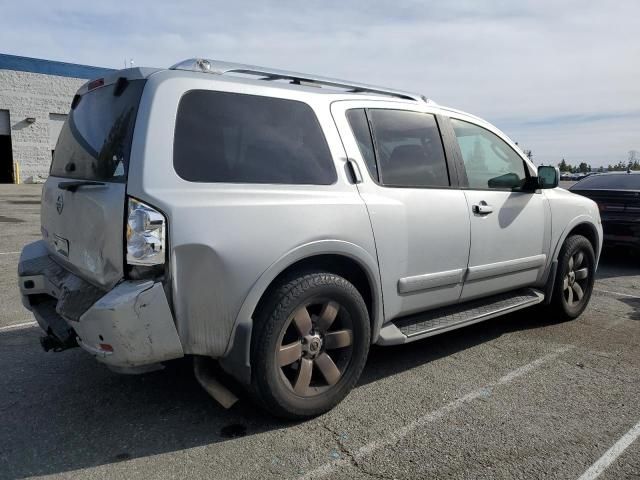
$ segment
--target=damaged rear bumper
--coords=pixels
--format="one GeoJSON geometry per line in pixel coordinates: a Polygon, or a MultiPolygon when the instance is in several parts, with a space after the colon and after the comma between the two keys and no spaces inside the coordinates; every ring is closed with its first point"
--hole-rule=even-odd
{"type": "Polygon", "coordinates": [[[44,242],[39,241],[28,245],[22,251],[18,268],[19,284],[24,306],[32,311],[41,328],[48,334],[49,346],[55,349],[64,349],[76,343],[103,363],[120,370],[131,369],[185,356],[162,284],[151,281],[123,281],[107,292],[84,281],[59,265],[50,258],[44,242]]]}

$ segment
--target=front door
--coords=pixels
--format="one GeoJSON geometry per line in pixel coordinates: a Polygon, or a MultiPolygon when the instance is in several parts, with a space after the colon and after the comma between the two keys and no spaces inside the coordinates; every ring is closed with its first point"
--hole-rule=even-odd
{"type": "Polygon", "coordinates": [[[369,104],[346,102],[338,102],[333,105],[333,114],[341,134],[348,157],[361,172],[362,181],[357,185],[362,197],[366,203],[376,244],[381,275],[386,320],[458,301],[467,264],[469,248],[469,214],[464,193],[456,187],[446,159],[435,115],[425,111],[412,111],[396,104],[376,101],[369,104]]]}
{"type": "Polygon", "coordinates": [[[495,133],[474,123],[452,118],[450,120],[459,148],[467,178],[467,186],[464,190],[471,222],[471,241],[469,263],[461,298],[465,300],[532,285],[539,281],[545,267],[550,245],[550,213],[548,203],[539,190],[535,193],[521,190],[531,172],[525,160],[504,140],[495,133]]]}

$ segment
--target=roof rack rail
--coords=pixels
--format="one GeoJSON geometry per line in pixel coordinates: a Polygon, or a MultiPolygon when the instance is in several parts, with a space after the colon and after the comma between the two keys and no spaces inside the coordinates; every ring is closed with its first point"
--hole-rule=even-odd
{"type": "Polygon", "coordinates": [[[434,102],[422,95],[391,89],[363,84],[337,79],[258,66],[241,64],[200,58],[191,58],[178,63],[169,68],[173,70],[187,70],[222,75],[229,73],[234,73],[259,76],[266,80],[289,80],[295,84],[304,83],[322,87],[322,86],[340,88],[353,92],[371,93],[424,102],[433,104],[434,102]]]}

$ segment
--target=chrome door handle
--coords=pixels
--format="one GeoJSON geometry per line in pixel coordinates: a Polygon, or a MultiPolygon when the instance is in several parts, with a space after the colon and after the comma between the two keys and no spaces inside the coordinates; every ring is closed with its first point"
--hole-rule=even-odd
{"type": "Polygon", "coordinates": [[[474,214],[482,215],[486,215],[491,213],[493,212],[493,208],[484,201],[482,201],[477,204],[472,205],[472,210],[474,214]]]}

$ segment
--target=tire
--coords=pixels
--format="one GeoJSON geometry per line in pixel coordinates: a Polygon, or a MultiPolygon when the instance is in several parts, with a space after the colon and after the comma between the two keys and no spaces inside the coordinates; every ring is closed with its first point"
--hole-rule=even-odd
{"type": "Polygon", "coordinates": [[[559,254],[557,271],[551,304],[551,312],[561,320],[568,320],[577,318],[584,311],[588,304],[592,293],[595,276],[595,256],[593,247],[586,237],[579,235],[572,235],[565,242],[559,254]]]}
{"type": "Polygon", "coordinates": [[[314,417],[331,409],[346,396],[358,380],[366,362],[370,341],[370,323],[366,304],[357,289],[344,278],[330,272],[307,272],[289,277],[271,291],[256,316],[251,348],[252,380],[252,392],[255,400],[269,412],[278,417],[294,420],[314,417]]]}

